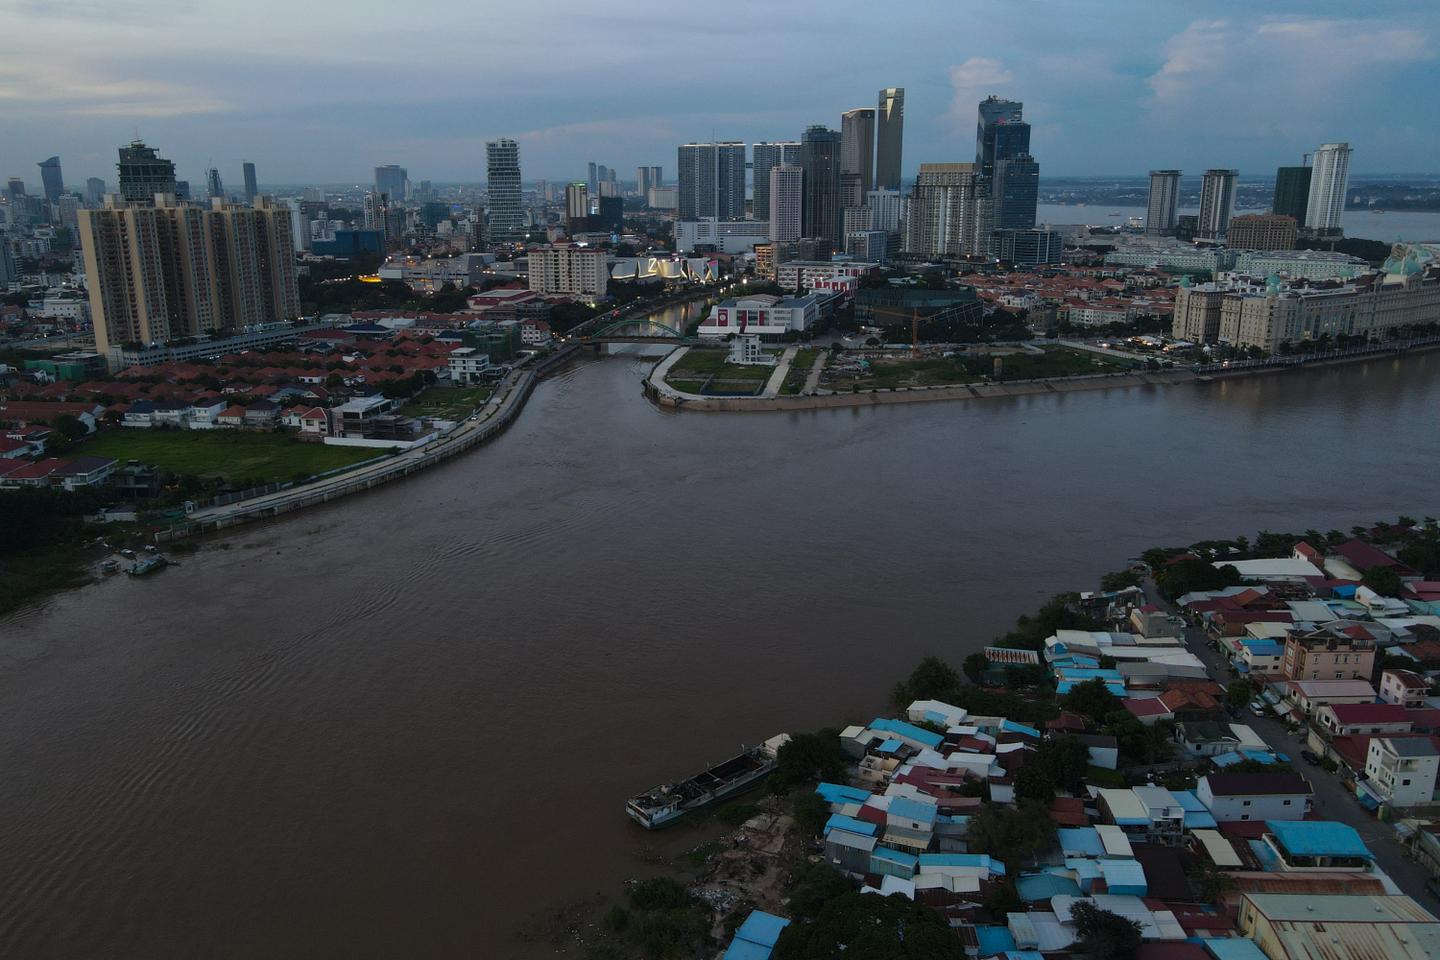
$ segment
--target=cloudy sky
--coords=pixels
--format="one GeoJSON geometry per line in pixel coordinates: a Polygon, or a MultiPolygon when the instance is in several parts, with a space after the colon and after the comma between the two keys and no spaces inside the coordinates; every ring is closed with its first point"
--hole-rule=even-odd
{"type": "Polygon", "coordinates": [[[332,0],[0,0],[7,42],[0,60],[0,173],[38,184],[37,161],[58,153],[70,185],[96,175],[114,181],[115,148],[137,134],[177,163],[179,176],[198,183],[209,163],[238,184],[242,158],[257,162],[261,183],[361,182],[376,164],[401,163],[414,179],[481,181],[484,140],[510,135],[520,141],[525,179],[576,177],[589,159],[618,168],[627,179],[637,164],[660,164],[672,178],[678,143],[694,139],[794,139],[811,122],[837,126],[843,109],[873,105],[882,85],[907,89],[904,165],[972,158],[976,101],[991,92],[1023,101],[1043,174],[1054,175],[1134,174],[1158,165],[1197,171],[1215,165],[1266,174],[1327,139],[1352,142],[1356,172],[1440,172],[1440,1],[1245,0],[734,0],[713,4],[581,0],[349,2],[332,0]]]}

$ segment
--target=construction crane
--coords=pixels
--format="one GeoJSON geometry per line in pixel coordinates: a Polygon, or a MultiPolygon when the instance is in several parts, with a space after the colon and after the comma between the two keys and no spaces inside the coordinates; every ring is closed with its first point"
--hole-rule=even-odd
{"type": "Polygon", "coordinates": [[[918,308],[912,307],[908,312],[900,309],[871,306],[867,308],[871,314],[904,318],[908,315],[911,323],[912,345],[912,359],[917,359],[919,355],[918,344],[918,308]]]}

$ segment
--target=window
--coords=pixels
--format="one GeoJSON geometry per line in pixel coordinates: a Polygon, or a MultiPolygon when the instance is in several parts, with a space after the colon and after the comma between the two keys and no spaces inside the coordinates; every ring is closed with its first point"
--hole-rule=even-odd
{"type": "Polygon", "coordinates": [[[1249,814],[1243,814],[1240,819],[1243,821],[1247,821],[1251,818],[1249,814]]]}
{"type": "Polygon", "coordinates": [[[1402,786],[1408,786],[1412,783],[1410,779],[1406,779],[1402,780],[1402,786]]]}
{"type": "Polygon", "coordinates": [[[1251,801],[1249,800],[1244,800],[1242,804],[1242,806],[1247,807],[1251,806],[1251,801]]]}
{"type": "Polygon", "coordinates": [[[1289,799],[1284,799],[1282,805],[1287,806],[1291,805],[1292,801],[1289,799]]]}

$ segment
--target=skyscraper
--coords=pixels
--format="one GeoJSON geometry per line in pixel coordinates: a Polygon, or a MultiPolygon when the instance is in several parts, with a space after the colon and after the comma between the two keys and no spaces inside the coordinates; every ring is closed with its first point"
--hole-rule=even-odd
{"type": "Polygon", "coordinates": [[[874,167],[876,108],[855,108],[842,113],[841,136],[841,175],[859,175],[861,197],[874,187],[874,167]]]}
{"type": "Polygon", "coordinates": [[[128,341],[148,344],[298,317],[299,305],[290,209],[261,197],[253,207],[221,203],[209,208],[178,201],[171,195],[149,203],[120,203],[78,212],[78,226],[97,346],[101,353],[128,341]]]}
{"type": "Polygon", "coordinates": [[[1233,169],[1208,169],[1203,176],[1197,237],[1209,239],[1224,239],[1233,211],[1238,171],[1233,169]]]}
{"type": "Polygon", "coordinates": [[[872,230],[878,230],[893,234],[898,234],[902,226],[903,198],[899,191],[881,188],[866,193],[866,205],[870,212],[868,228],[872,230]]]}
{"type": "Polygon", "coordinates": [[[106,183],[103,179],[91,177],[86,180],[86,191],[85,195],[87,203],[93,206],[98,205],[102,202],[106,187],[106,183]]]}
{"type": "Polygon", "coordinates": [[[1278,215],[1291,216],[1298,224],[1305,225],[1312,172],[1312,168],[1308,166],[1285,166],[1277,169],[1272,205],[1272,212],[1278,215]]]}
{"type": "Polygon", "coordinates": [[[1023,106],[1021,102],[1001,99],[992,95],[979,104],[976,141],[976,165],[980,174],[988,177],[993,176],[995,164],[998,159],[1029,152],[1029,125],[1023,121],[1023,106]]]}
{"type": "Polygon", "coordinates": [[[649,188],[651,187],[649,172],[650,168],[645,166],[638,166],[636,169],[636,185],[637,191],[641,197],[648,197],[649,188]]]}
{"type": "Polygon", "coordinates": [[[714,217],[720,220],[745,220],[746,145],[742,142],[686,143],[678,148],[679,180],[677,215],[679,219],[690,220],[714,217]]]}
{"type": "Polygon", "coordinates": [[[1149,190],[1145,231],[1148,236],[1168,236],[1174,233],[1177,217],[1179,183],[1181,175],[1181,170],[1150,170],[1149,190]]]}
{"type": "Polygon", "coordinates": [[[905,251],[924,257],[954,257],[988,252],[991,229],[991,197],[987,181],[979,172],[977,163],[926,163],[921,165],[911,196],[905,240],[905,251]]]}
{"type": "Polygon", "coordinates": [[[39,163],[41,174],[43,193],[47,203],[53,203],[58,200],[64,191],[63,180],[59,156],[53,156],[39,163]]]}
{"type": "Polygon", "coordinates": [[[795,241],[804,235],[804,171],[799,165],[781,164],[770,168],[767,175],[767,194],[770,208],[769,219],[770,224],[769,237],[771,241],[795,241]]]}
{"type": "Polygon", "coordinates": [[[649,167],[650,175],[650,186],[655,187],[662,186],[663,182],[662,174],[663,170],[662,166],[657,165],[649,167]]]}
{"type": "Polygon", "coordinates": [[[904,106],[904,88],[893,87],[880,90],[877,117],[875,187],[899,190],[901,184],[904,106]]]}
{"type": "Polygon", "coordinates": [[[156,194],[177,194],[174,165],[172,161],[159,157],[154,149],[137,140],[119,149],[118,175],[119,179],[118,189],[122,198],[127,201],[143,203],[153,202],[156,194]]]}
{"type": "Polygon", "coordinates": [[[753,207],[753,219],[764,221],[770,219],[771,212],[770,199],[770,171],[781,164],[799,166],[801,162],[801,144],[797,141],[759,142],[752,145],[752,168],[754,188],[753,207]]]}
{"type": "Polygon", "coordinates": [[[408,178],[408,172],[405,168],[392,164],[374,168],[374,174],[375,192],[386,195],[392,202],[398,204],[404,201],[406,197],[406,186],[408,178]]]}
{"type": "Polygon", "coordinates": [[[224,193],[223,184],[217,168],[212,168],[207,169],[206,176],[207,196],[211,198],[224,198],[224,193]]]}
{"type": "Polygon", "coordinates": [[[587,163],[587,179],[586,181],[588,190],[593,194],[598,188],[597,164],[592,161],[587,163]]]}
{"type": "Polygon", "coordinates": [[[16,177],[11,177],[7,179],[6,190],[6,194],[8,201],[11,205],[18,205],[26,195],[26,189],[22,178],[16,177]]]}
{"type": "Polygon", "coordinates": [[[994,229],[1029,230],[1035,226],[1038,196],[1039,165],[1027,152],[1015,155],[999,157],[995,162],[992,186],[994,205],[994,229]]]}
{"type": "Polygon", "coordinates": [[[1349,166],[1352,150],[1347,142],[1324,143],[1314,154],[1305,223],[1306,228],[1322,235],[1334,235],[1342,232],[1343,213],[1347,191],[1349,166]]]}
{"type": "Polygon", "coordinates": [[[517,141],[508,138],[486,143],[487,167],[487,186],[490,221],[489,234],[493,241],[512,242],[525,239],[525,226],[521,187],[521,171],[517,141]]]}
{"type": "Polygon", "coordinates": [[[253,201],[258,194],[258,189],[254,162],[244,161],[242,167],[245,196],[248,201],[253,201]]]}
{"type": "Polygon", "coordinates": [[[806,128],[801,141],[801,157],[805,178],[804,228],[806,237],[829,239],[836,248],[843,246],[840,194],[840,158],[841,134],[820,124],[806,128]]]}
{"type": "Polygon", "coordinates": [[[567,185],[565,189],[565,197],[567,232],[571,235],[585,231],[588,227],[588,221],[590,214],[590,204],[588,186],[585,182],[577,181],[567,185]]]}

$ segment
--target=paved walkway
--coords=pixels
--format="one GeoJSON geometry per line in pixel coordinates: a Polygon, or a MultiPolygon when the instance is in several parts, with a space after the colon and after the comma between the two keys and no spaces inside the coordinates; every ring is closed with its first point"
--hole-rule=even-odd
{"type": "Polygon", "coordinates": [[[1073,349],[1092,353],[1112,359],[1122,359],[1137,362],[1144,364],[1149,360],[1155,358],[1135,353],[1111,348],[1107,348],[1072,340],[1057,340],[1057,344],[1073,349]]]}
{"type": "Polygon", "coordinates": [[[802,389],[801,393],[807,395],[814,395],[818,390],[819,381],[823,370],[829,358],[829,350],[819,350],[811,370],[802,389]]]}
{"type": "Polygon", "coordinates": [[[769,378],[765,387],[759,396],[766,399],[778,396],[787,376],[793,360],[799,349],[798,345],[791,345],[784,350],[775,370],[769,378]]]}

